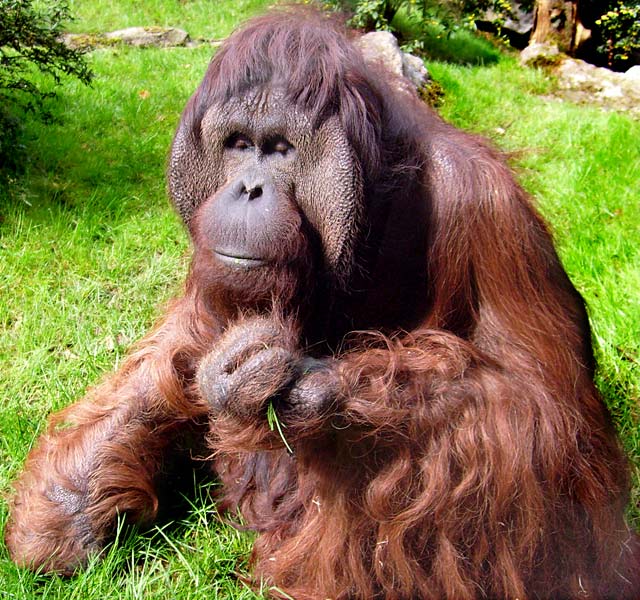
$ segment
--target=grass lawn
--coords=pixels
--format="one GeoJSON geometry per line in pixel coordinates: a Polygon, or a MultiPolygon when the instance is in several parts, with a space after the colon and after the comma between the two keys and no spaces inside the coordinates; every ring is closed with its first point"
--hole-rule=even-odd
{"type": "MultiPolygon", "coordinates": [[[[146,332],[168,299],[180,292],[188,261],[188,239],[167,201],[164,174],[168,148],[184,102],[199,82],[212,53],[206,45],[191,49],[101,49],[89,55],[96,77],[92,88],[66,81],[54,109],[62,122],[46,126],[34,121],[25,125],[29,159],[25,174],[14,182],[10,193],[0,188],[0,497],[5,499],[32,443],[43,428],[47,414],[68,404],[120,363],[130,345],[146,332]]],[[[500,148],[512,153],[513,166],[551,224],[564,264],[588,303],[600,368],[598,381],[635,467],[635,494],[629,514],[639,526],[640,433],[638,406],[640,395],[640,123],[625,116],[548,99],[553,84],[541,72],[522,69],[508,56],[491,65],[468,67],[436,62],[427,65],[445,90],[442,116],[460,126],[490,136],[500,148]]],[[[200,493],[184,519],[136,536],[122,534],[103,560],[94,562],[76,578],[41,577],[15,568],[0,543],[0,598],[95,599],[256,598],[235,576],[245,568],[251,537],[219,523],[205,493],[200,493]]],[[[241,20],[267,4],[264,0],[241,0],[237,2],[118,0],[102,2],[74,0],[72,8],[77,17],[73,31],[99,32],[134,25],[176,25],[196,37],[221,38],[241,20]]],[[[0,528],[6,520],[6,501],[0,501],[0,528]]]]}

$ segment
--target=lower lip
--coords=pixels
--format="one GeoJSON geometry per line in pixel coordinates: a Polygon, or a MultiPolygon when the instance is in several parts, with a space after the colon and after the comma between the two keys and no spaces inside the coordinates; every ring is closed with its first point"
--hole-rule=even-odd
{"type": "Polygon", "coordinates": [[[226,265],[236,268],[249,269],[266,265],[267,261],[260,259],[231,255],[215,251],[213,251],[218,260],[219,260],[226,265]]]}

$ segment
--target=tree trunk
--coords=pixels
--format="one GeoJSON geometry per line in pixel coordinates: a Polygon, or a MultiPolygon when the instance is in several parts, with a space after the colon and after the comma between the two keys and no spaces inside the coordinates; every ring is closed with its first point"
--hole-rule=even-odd
{"type": "Polygon", "coordinates": [[[579,0],[536,0],[534,7],[534,21],[533,28],[530,38],[530,43],[551,43],[557,45],[562,51],[573,54],[579,45],[589,37],[590,32],[583,27],[579,17],[579,0]]]}
{"type": "Polygon", "coordinates": [[[555,3],[554,0],[536,0],[534,8],[534,23],[532,32],[530,38],[530,43],[543,43],[551,41],[551,19],[553,8],[555,3]]]}

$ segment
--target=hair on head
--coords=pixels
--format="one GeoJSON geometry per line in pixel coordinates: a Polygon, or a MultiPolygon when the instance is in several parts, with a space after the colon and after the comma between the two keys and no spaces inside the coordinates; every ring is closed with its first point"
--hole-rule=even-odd
{"type": "Polygon", "coordinates": [[[378,169],[380,140],[384,105],[380,90],[372,85],[373,78],[360,52],[351,44],[345,27],[336,17],[313,8],[296,6],[281,8],[254,19],[233,33],[224,43],[212,60],[202,83],[192,99],[190,108],[194,126],[198,125],[207,109],[214,104],[223,104],[232,98],[242,96],[251,90],[272,86],[283,92],[285,101],[302,108],[316,125],[331,116],[337,116],[368,172],[372,172],[378,169]]]}

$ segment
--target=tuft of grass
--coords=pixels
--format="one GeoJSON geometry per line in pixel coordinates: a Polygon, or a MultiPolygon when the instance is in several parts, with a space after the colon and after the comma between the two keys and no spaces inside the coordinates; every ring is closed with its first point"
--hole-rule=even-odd
{"type": "Polygon", "coordinates": [[[0,580],[4,584],[0,592],[0,597],[27,599],[36,598],[51,600],[97,600],[107,598],[123,600],[140,600],[152,598],[162,600],[241,599],[263,599],[267,590],[252,591],[245,582],[249,576],[247,562],[252,540],[251,536],[221,522],[207,489],[197,488],[191,503],[191,509],[185,519],[156,526],[144,533],[134,528],[127,529],[121,520],[114,540],[101,554],[93,557],[87,566],[71,579],[53,575],[41,575],[17,569],[8,561],[5,550],[0,550],[0,580]]]}
{"type": "Polygon", "coordinates": [[[278,434],[285,446],[289,454],[293,454],[293,450],[286,439],[283,429],[287,426],[280,422],[280,420],[278,416],[273,402],[269,402],[266,415],[268,425],[271,431],[277,430],[278,434]]]}

